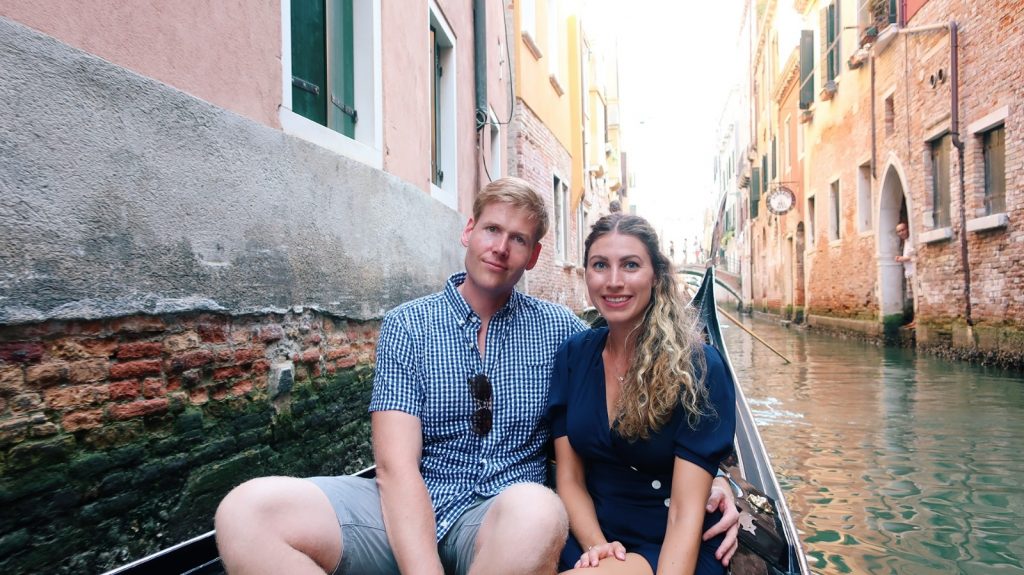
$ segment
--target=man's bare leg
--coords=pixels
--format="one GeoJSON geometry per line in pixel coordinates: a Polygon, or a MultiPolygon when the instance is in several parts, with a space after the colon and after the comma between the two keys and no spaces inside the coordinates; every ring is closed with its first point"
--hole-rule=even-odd
{"type": "Polygon", "coordinates": [[[469,575],[550,575],[556,572],[558,557],[565,543],[568,531],[568,519],[563,505],[557,495],[549,489],[538,484],[522,483],[511,486],[498,495],[485,516],[477,537],[477,553],[469,571],[469,575]]]}
{"type": "Polygon", "coordinates": [[[333,571],[340,561],[342,550],[341,532],[335,512],[326,495],[310,481],[287,477],[265,477],[246,482],[232,490],[219,505],[215,518],[216,539],[221,558],[229,574],[263,574],[278,573],[301,574],[322,574],[333,571]]]}

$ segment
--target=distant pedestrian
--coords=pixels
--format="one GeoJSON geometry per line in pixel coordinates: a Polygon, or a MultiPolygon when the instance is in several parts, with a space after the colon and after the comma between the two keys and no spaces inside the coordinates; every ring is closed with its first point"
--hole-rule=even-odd
{"type": "Polygon", "coordinates": [[[609,204],[609,213],[617,213],[622,211],[621,204],[618,200],[612,200],[609,204]]]}
{"type": "Polygon", "coordinates": [[[902,263],[904,271],[905,285],[904,314],[909,308],[911,321],[907,325],[908,328],[914,328],[916,324],[915,271],[915,252],[912,241],[909,238],[909,230],[908,225],[904,222],[900,222],[895,229],[895,233],[899,237],[901,242],[900,255],[895,256],[895,261],[902,263]]]}

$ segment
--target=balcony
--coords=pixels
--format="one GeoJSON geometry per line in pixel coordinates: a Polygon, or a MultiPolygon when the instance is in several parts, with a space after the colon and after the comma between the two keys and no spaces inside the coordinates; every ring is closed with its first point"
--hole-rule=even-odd
{"type": "Polygon", "coordinates": [[[881,35],[883,31],[899,22],[898,15],[898,5],[897,0],[859,0],[858,15],[859,47],[870,43],[874,43],[877,37],[881,35]]]}

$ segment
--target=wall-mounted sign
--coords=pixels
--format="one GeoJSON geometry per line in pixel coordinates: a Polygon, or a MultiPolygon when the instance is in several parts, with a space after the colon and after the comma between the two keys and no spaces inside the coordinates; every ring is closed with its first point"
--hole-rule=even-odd
{"type": "Polygon", "coordinates": [[[779,186],[768,194],[766,198],[767,209],[772,213],[776,215],[782,215],[793,209],[795,202],[795,194],[787,187],[783,186],[779,186]]]}

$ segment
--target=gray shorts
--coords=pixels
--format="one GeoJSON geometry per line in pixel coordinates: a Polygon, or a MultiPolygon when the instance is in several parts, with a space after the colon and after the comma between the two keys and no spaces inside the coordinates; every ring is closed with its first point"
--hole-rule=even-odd
{"type": "MultiPolygon", "coordinates": [[[[378,488],[374,479],[348,476],[314,477],[309,479],[326,494],[334,509],[340,526],[343,540],[343,557],[334,574],[398,575],[399,570],[388,541],[382,516],[378,488]]],[[[494,497],[479,499],[461,516],[438,544],[438,552],[446,575],[466,575],[474,556],[477,533],[494,497]]]]}

